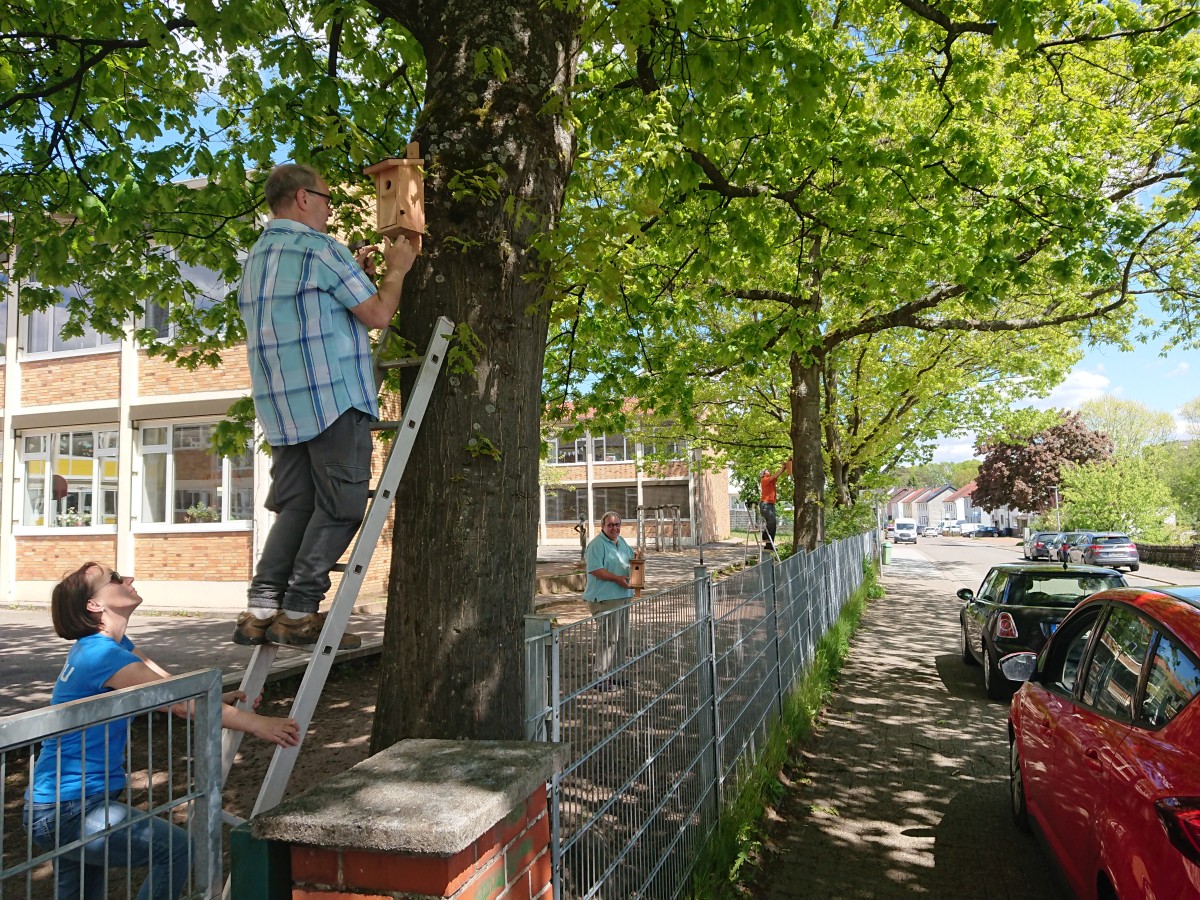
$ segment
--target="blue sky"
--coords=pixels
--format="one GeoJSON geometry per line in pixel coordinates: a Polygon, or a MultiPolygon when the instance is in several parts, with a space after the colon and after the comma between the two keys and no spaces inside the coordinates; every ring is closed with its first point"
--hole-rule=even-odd
{"type": "MultiPolygon", "coordinates": [[[[1030,405],[1044,409],[1049,407],[1076,409],[1083,402],[1106,394],[1141,403],[1150,409],[1175,414],[1180,405],[1200,394],[1200,350],[1175,350],[1163,356],[1152,343],[1128,352],[1121,352],[1112,347],[1098,347],[1089,352],[1049,396],[1030,405]]],[[[974,435],[945,438],[932,456],[934,461],[958,461],[973,458],[974,435]]]]}

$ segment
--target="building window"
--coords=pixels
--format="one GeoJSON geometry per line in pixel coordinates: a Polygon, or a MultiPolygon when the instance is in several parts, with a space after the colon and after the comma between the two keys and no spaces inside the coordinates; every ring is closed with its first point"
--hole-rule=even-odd
{"type": "Polygon", "coordinates": [[[615,511],[625,519],[635,519],[637,514],[637,486],[605,486],[603,487],[593,487],[593,495],[597,519],[607,511],[615,511]]]}
{"type": "Polygon", "coordinates": [[[593,458],[596,463],[613,463],[630,461],[633,457],[633,443],[626,440],[625,435],[605,435],[604,437],[593,437],[593,458]]]}
{"type": "Polygon", "coordinates": [[[24,318],[25,335],[24,348],[26,353],[68,352],[117,345],[120,340],[100,333],[84,322],[82,335],[66,338],[61,333],[69,320],[69,303],[85,296],[76,288],[59,287],[58,291],[62,296],[61,300],[50,308],[33,312],[24,318]]]}
{"type": "Polygon", "coordinates": [[[567,522],[576,523],[581,513],[586,517],[587,510],[585,493],[570,487],[558,486],[546,487],[546,522],[567,522]]]}
{"type": "Polygon", "coordinates": [[[670,507],[678,506],[681,518],[690,518],[690,491],[687,483],[669,484],[659,484],[643,483],[643,504],[648,510],[655,507],[664,507],[664,515],[671,515],[670,507]]]}
{"type": "Polygon", "coordinates": [[[662,440],[643,443],[643,456],[662,462],[684,460],[687,456],[687,444],[685,440],[662,440]]]}
{"type": "Polygon", "coordinates": [[[586,441],[583,437],[574,440],[564,439],[556,436],[549,441],[550,446],[549,459],[550,463],[556,465],[586,464],[586,441]]]}
{"type": "MultiPolygon", "coordinates": [[[[207,311],[220,302],[230,289],[219,272],[202,267],[179,262],[178,266],[180,279],[185,282],[191,282],[196,292],[188,297],[187,302],[196,312],[207,311]]],[[[178,333],[178,326],[171,322],[168,307],[162,304],[151,302],[146,305],[145,315],[142,320],[142,326],[153,331],[158,338],[164,340],[176,337],[178,333]]],[[[217,329],[201,324],[200,331],[206,335],[216,334],[217,329]]]]}
{"type": "Polygon", "coordinates": [[[249,450],[234,458],[216,456],[211,449],[210,441],[214,424],[168,424],[143,427],[140,431],[140,449],[142,464],[140,521],[144,524],[167,524],[196,525],[250,521],[253,517],[254,482],[253,455],[249,450]]]}
{"type": "Polygon", "coordinates": [[[118,434],[117,430],[78,430],[21,435],[20,443],[24,476],[24,493],[21,520],[22,525],[60,528],[67,527],[112,526],[116,524],[118,488],[117,468],[118,434]]]}

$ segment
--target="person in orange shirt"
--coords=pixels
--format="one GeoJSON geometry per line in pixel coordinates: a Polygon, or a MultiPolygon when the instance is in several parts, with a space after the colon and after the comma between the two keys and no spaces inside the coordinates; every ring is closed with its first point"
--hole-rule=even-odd
{"type": "Polygon", "coordinates": [[[792,463],[790,459],[781,464],[777,472],[773,473],[765,467],[760,474],[760,512],[764,525],[762,535],[764,545],[766,549],[774,551],[775,547],[774,543],[777,526],[776,504],[777,500],[777,482],[782,475],[791,473],[792,463]]]}

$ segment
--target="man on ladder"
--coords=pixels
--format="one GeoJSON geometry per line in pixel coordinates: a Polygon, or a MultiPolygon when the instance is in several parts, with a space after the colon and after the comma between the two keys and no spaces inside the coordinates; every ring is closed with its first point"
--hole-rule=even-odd
{"type": "Polygon", "coordinates": [[[777,472],[773,473],[765,467],[760,474],[760,511],[763,521],[762,537],[765,548],[772,553],[776,553],[775,540],[777,525],[776,505],[777,501],[777,482],[782,475],[791,473],[792,464],[790,459],[781,464],[777,472]]]}
{"type": "MultiPolygon", "coordinates": [[[[239,292],[239,307],[247,328],[247,350],[256,414],[272,450],[272,480],[265,506],[277,516],[265,543],[248,594],[248,610],[239,616],[232,640],[241,645],[258,645],[269,642],[307,646],[318,642],[325,618],[318,608],[330,586],[329,573],[353,540],[367,509],[372,450],[370,424],[380,416],[368,329],[388,327],[399,308],[404,280],[420,248],[407,239],[361,248],[356,256],[326,232],[332,209],[328,183],[310,166],[286,164],[271,170],[264,195],[274,217],[247,256],[239,292]],[[381,250],[386,270],[376,286],[374,254],[381,250]]],[[[339,649],[352,649],[362,644],[358,635],[342,634],[339,649]]]]}

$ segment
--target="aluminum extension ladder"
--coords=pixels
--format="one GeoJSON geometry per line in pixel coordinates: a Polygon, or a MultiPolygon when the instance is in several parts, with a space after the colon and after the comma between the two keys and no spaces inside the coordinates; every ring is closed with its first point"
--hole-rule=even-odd
{"type": "MultiPolygon", "coordinates": [[[[299,725],[300,741],[295,747],[276,747],[251,815],[271,809],[281,801],[335,657],[337,649],[362,586],[367,569],[385,525],[445,355],[455,325],[445,317],[438,318],[424,356],[388,360],[383,356],[395,332],[390,326],[381,339],[374,358],[378,381],[382,381],[382,370],[421,366],[399,422],[377,422],[375,430],[395,430],[395,437],[347,563],[333,567],[343,575],[292,706],[290,715],[299,725]]],[[[276,643],[256,645],[240,686],[248,699],[239,705],[244,709],[259,696],[278,651],[276,643]]],[[[243,733],[226,729],[222,742],[222,786],[231,770],[243,733]]],[[[237,826],[245,820],[223,811],[225,822],[237,826]]]]}

